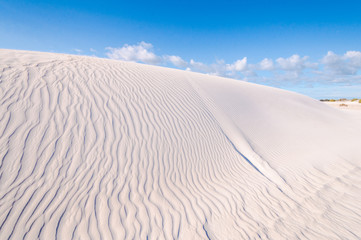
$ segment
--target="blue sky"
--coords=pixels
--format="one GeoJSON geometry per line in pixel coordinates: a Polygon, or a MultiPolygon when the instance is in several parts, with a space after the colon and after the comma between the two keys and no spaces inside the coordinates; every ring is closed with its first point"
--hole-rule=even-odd
{"type": "Polygon", "coordinates": [[[236,1],[82,1],[76,0],[48,1],[0,0],[0,48],[46,51],[88,55],[134,61],[177,68],[240,79],[299,92],[315,98],[361,97],[361,5],[360,1],[236,1]]]}

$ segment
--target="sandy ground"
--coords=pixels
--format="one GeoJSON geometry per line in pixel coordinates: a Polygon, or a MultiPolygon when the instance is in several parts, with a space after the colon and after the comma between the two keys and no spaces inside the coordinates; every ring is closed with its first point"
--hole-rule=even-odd
{"type": "Polygon", "coordinates": [[[361,103],[359,103],[357,99],[357,101],[346,100],[347,101],[324,102],[324,103],[335,108],[345,112],[351,115],[355,118],[359,120],[361,123],[361,103]]]}
{"type": "Polygon", "coordinates": [[[133,63],[87,57],[0,49],[0,239],[361,239],[361,124],[356,116],[302,95],[282,90],[234,80],[183,71],[133,63]]]}

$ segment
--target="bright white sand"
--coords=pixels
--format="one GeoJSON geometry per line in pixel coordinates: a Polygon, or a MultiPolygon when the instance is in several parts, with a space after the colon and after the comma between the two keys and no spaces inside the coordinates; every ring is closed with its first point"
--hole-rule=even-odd
{"type": "Polygon", "coordinates": [[[328,105],[336,108],[350,115],[352,116],[350,117],[356,118],[361,124],[361,103],[359,103],[357,99],[357,101],[346,100],[348,101],[343,101],[327,102],[323,102],[328,105]]]}
{"type": "Polygon", "coordinates": [[[223,239],[361,239],[361,125],[358,118],[313,99],[291,92],[243,82],[195,73],[133,63],[86,57],[0,49],[0,239],[223,239]]]}

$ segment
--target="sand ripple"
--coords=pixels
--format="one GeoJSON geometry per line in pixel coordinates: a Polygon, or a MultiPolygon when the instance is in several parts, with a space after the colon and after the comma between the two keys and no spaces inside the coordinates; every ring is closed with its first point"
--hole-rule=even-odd
{"type": "Polygon", "coordinates": [[[282,155],[284,148],[275,148],[251,128],[241,129],[213,97],[195,79],[208,77],[182,71],[102,59],[20,51],[0,50],[0,239],[288,239],[361,239],[361,159],[349,158],[339,158],[323,168],[310,166],[280,171],[272,157],[292,162],[288,155],[282,155]],[[261,154],[268,148],[270,156],[261,154]]]}

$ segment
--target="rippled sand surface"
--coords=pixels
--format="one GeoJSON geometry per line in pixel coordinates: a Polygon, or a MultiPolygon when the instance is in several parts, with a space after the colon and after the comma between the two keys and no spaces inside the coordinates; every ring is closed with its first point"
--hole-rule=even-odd
{"type": "Polygon", "coordinates": [[[133,63],[79,56],[10,50],[0,50],[0,239],[361,239],[361,125],[356,118],[313,99],[291,92],[234,80],[183,71],[133,63]]]}

